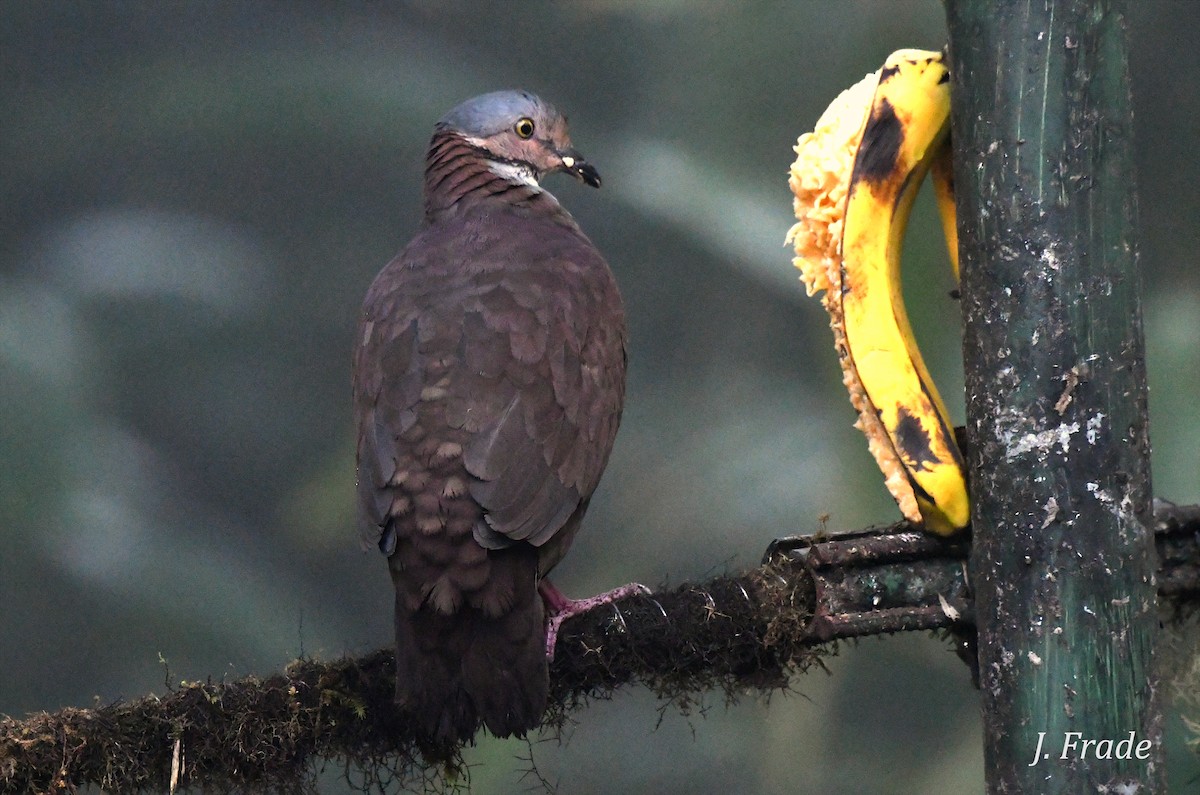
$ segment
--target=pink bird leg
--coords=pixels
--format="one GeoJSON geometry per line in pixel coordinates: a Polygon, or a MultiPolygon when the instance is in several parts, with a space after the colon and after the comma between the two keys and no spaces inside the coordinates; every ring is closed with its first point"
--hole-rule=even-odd
{"type": "Polygon", "coordinates": [[[548,661],[554,659],[558,631],[562,623],[570,617],[584,613],[596,607],[612,603],[627,596],[651,593],[650,589],[638,583],[631,583],[591,597],[579,600],[569,599],[547,579],[542,579],[538,585],[546,610],[547,619],[546,636],[546,654],[548,661]]]}

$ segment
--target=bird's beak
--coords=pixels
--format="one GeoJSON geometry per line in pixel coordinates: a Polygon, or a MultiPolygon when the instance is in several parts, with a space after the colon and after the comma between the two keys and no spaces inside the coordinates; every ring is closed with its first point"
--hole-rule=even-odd
{"type": "Polygon", "coordinates": [[[601,179],[597,170],[582,157],[578,151],[572,148],[568,148],[559,152],[563,170],[569,173],[589,186],[595,188],[601,187],[601,179]]]}

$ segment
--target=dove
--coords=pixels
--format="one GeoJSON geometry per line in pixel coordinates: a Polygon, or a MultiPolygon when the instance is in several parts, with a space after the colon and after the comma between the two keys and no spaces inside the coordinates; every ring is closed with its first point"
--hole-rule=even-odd
{"type": "Polygon", "coordinates": [[[539,724],[548,697],[548,667],[558,627],[570,615],[645,589],[635,583],[584,601],[568,600],[545,578],[570,547],[611,453],[624,403],[627,335],[623,303],[614,277],[600,252],[540,180],[552,172],[564,172],[595,188],[601,176],[571,144],[566,117],[531,92],[492,92],[463,102],[437,121],[426,158],[423,223],[415,237],[369,286],[361,313],[353,362],[353,395],[357,437],[357,488],[361,533],[386,556],[395,590],[396,698],[427,741],[445,744],[470,740],[481,723],[496,736],[522,735],[539,724]]]}

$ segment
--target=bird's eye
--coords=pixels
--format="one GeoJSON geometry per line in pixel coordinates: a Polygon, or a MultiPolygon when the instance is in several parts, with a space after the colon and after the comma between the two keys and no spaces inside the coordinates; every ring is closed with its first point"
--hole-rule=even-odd
{"type": "Polygon", "coordinates": [[[527,117],[523,117],[517,121],[513,128],[515,133],[522,139],[528,139],[533,136],[535,129],[535,125],[533,120],[527,117]]]}

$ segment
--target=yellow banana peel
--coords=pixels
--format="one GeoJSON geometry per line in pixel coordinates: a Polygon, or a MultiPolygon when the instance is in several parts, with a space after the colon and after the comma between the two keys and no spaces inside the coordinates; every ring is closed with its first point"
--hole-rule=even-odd
{"type": "Polygon", "coordinates": [[[965,470],[944,405],[928,373],[912,333],[900,289],[900,257],[912,203],[926,174],[932,171],[938,207],[957,276],[957,243],[952,180],[949,159],[949,79],[942,53],[902,49],[890,55],[883,67],[837,97],[812,131],[799,139],[789,181],[798,222],[787,235],[797,254],[795,261],[810,295],[823,291],[822,302],[828,311],[845,383],[872,452],[904,516],[938,534],[949,535],[965,527],[970,519],[965,470]]]}

